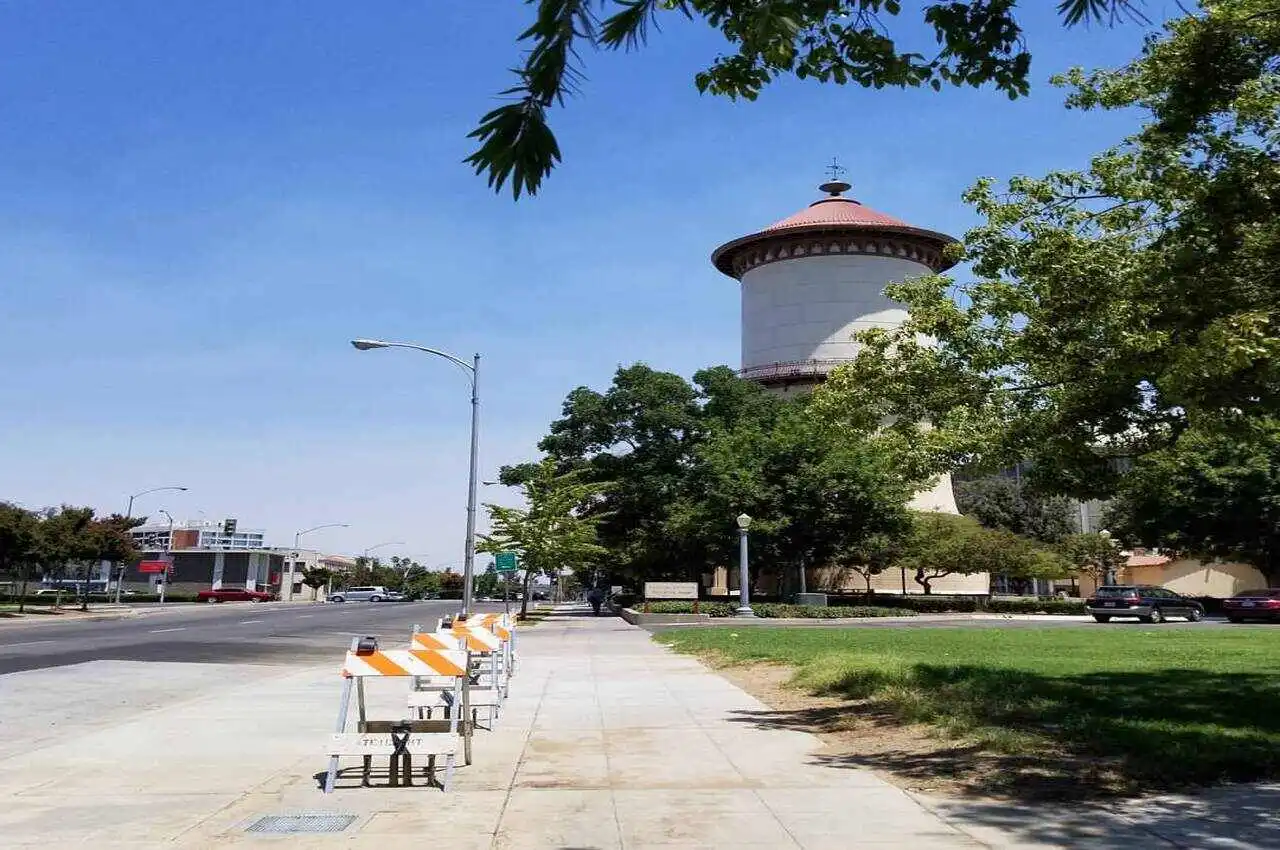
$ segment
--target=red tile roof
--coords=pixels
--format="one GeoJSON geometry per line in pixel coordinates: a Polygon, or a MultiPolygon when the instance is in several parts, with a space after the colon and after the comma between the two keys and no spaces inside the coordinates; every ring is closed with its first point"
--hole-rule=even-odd
{"type": "Polygon", "coordinates": [[[1170,562],[1171,558],[1161,555],[1130,555],[1125,564],[1130,567],[1155,566],[1159,566],[1170,562]]]}
{"type": "Polygon", "coordinates": [[[761,232],[774,232],[796,228],[827,225],[855,227],[911,227],[906,222],[868,207],[855,200],[843,197],[827,197],[814,202],[805,209],[764,228],[761,232]]]}

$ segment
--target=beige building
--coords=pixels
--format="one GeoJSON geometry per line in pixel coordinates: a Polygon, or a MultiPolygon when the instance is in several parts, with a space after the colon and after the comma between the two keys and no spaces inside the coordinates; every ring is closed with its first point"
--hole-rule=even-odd
{"type": "MultiPolygon", "coordinates": [[[[1181,594],[1196,597],[1226,598],[1246,590],[1268,587],[1268,582],[1260,571],[1251,565],[1215,560],[1204,562],[1194,557],[1171,558],[1163,555],[1137,551],[1129,557],[1117,576],[1117,583],[1160,586],[1181,594]]],[[[1088,576],[1082,576],[1080,580],[1080,592],[1082,596],[1090,595],[1097,586],[1088,576]]]]}

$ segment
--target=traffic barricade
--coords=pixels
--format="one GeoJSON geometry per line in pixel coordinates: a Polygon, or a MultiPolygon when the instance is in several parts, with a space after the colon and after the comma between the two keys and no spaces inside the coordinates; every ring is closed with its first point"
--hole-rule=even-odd
{"type": "Polygon", "coordinates": [[[323,791],[331,794],[338,771],[341,756],[361,756],[363,760],[362,784],[368,784],[373,757],[389,756],[390,785],[412,785],[413,756],[427,756],[427,772],[431,780],[436,780],[436,757],[445,756],[446,768],[442,788],[447,791],[452,780],[456,757],[465,729],[460,723],[461,712],[453,712],[447,720],[402,719],[398,720],[370,720],[366,710],[365,678],[402,677],[407,683],[415,678],[446,679],[451,683],[449,692],[456,705],[466,705],[470,664],[469,653],[464,649],[431,649],[379,650],[374,638],[354,638],[342,666],[343,687],[336,727],[328,746],[329,763],[323,791]],[[355,732],[348,731],[348,717],[353,690],[357,699],[358,715],[355,732]]]}
{"type": "Polygon", "coordinates": [[[462,647],[470,652],[473,662],[469,693],[470,697],[468,718],[478,724],[479,709],[487,709],[489,726],[496,725],[507,690],[501,659],[503,652],[503,643],[493,632],[479,626],[471,626],[460,620],[456,620],[447,626],[443,626],[438,633],[454,636],[462,641],[462,647]]]}
{"type": "MultiPolygon", "coordinates": [[[[460,700],[455,700],[453,678],[445,676],[426,676],[414,677],[412,687],[408,695],[407,706],[415,712],[417,719],[433,720],[435,710],[441,710],[444,719],[453,719],[451,715],[456,714],[460,732],[463,737],[464,765],[472,764],[472,740],[475,722],[471,716],[470,697],[475,678],[474,669],[479,659],[473,655],[470,659],[468,676],[460,700]],[[457,712],[452,711],[455,704],[458,708],[457,712]]],[[[410,638],[410,650],[464,650],[462,638],[447,632],[423,632],[418,624],[414,624],[410,638]]]]}

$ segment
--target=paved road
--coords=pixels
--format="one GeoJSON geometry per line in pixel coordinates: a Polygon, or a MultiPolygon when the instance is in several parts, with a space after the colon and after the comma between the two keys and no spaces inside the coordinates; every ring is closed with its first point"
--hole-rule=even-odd
{"type": "MultiPolygon", "coordinates": [[[[148,610],[128,619],[47,624],[0,623],[0,675],[100,660],[175,662],[280,664],[299,659],[321,662],[340,656],[353,635],[375,635],[397,643],[405,642],[415,622],[433,628],[437,619],[458,610],[456,600],[408,603],[352,603],[320,605],[227,603],[215,606],[184,605],[162,610],[148,610]]],[[[501,610],[501,606],[481,605],[478,610],[501,610]]]]}

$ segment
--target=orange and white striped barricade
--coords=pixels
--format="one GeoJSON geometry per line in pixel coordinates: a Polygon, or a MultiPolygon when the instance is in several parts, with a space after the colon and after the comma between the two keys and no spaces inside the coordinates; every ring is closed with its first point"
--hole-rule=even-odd
{"type": "Polygon", "coordinates": [[[505,689],[499,664],[502,643],[495,634],[481,627],[464,625],[460,620],[440,633],[460,638],[464,649],[470,652],[473,663],[469,689],[469,717],[474,722],[478,722],[478,709],[487,708],[490,726],[494,725],[500,715],[505,689]]]}
{"type": "Polygon", "coordinates": [[[440,620],[437,630],[444,631],[465,626],[471,628],[479,627],[494,633],[502,643],[497,665],[503,682],[504,698],[509,691],[509,679],[515,674],[516,660],[516,651],[515,647],[516,633],[514,619],[507,614],[490,613],[486,614],[476,614],[465,620],[455,617],[450,621],[440,620]]]}
{"type": "MultiPolygon", "coordinates": [[[[418,719],[431,719],[437,707],[447,719],[451,713],[453,694],[453,679],[449,677],[428,676],[414,678],[407,702],[408,707],[414,710],[418,719]]],[[[410,650],[464,650],[462,639],[452,634],[443,632],[437,633],[424,632],[415,623],[410,638],[410,650]]],[[[464,765],[472,764],[472,736],[474,724],[470,718],[470,703],[471,679],[469,675],[462,694],[459,715],[464,747],[464,765]]]]}
{"type": "Polygon", "coordinates": [[[442,787],[446,792],[451,782],[460,738],[459,715],[456,711],[448,721],[417,720],[373,721],[366,716],[364,680],[368,678],[389,677],[411,679],[416,677],[447,678],[452,681],[451,697],[460,704],[465,704],[470,663],[469,653],[463,649],[378,650],[362,648],[360,638],[354,638],[342,666],[343,688],[335,732],[331,736],[327,751],[330,758],[324,786],[324,793],[331,793],[337,776],[340,757],[360,755],[364,760],[364,781],[367,785],[372,758],[381,755],[390,756],[390,784],[398,786],[402,767],[405,784],[412,784],[412,756],[428,756],[428,772],[434,780],[436,756],[446,756],[446,772],[442,787]],[[346,730],[353,689],[357,695],[359,717],[355,732],[346,730]]]}
{"type": "Polygon", "coordinates": [[[503,643],[502,656],[499,661],[503,669],[503,678],[509,689],[509,681],[515,674],[516,653],[515,648],[516,632],[514,620],[509,614],[501,614],[491,613],[473,617],[467,621],[468,625],[475,624],[478,619],[478,624],[495,633],[503,643]]]}

